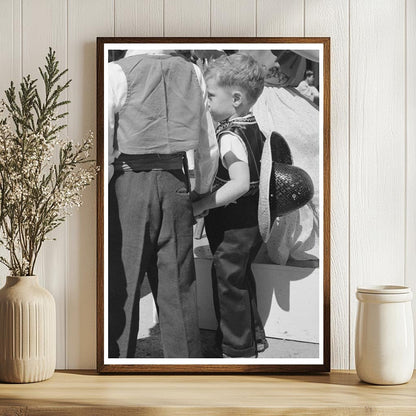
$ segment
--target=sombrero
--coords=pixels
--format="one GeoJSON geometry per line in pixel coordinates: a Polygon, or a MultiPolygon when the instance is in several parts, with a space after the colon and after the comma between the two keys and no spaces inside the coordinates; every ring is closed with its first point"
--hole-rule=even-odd
{"type": "Polygon", "coordinates": [[[306,205],[312,199],[314,192],[314,188],[312,180],[306,171],[293,165],[293,161],[290,149],[284,138],[276,132],[272,132],[266,140],[264,144],[261,160],[258,215],[260,233],[264,241],[267,242],[270,236],[270,230],[275,220],[306,205]]]}

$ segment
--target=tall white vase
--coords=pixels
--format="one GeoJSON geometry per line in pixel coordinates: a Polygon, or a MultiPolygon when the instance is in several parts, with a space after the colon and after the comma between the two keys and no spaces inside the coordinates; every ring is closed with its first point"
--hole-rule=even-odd
{"type": "Polygon", "coordinates": [[[356,295],[359,301],[357,318],[355,347],[355,359],[357,374],[361,380],[369,383],[387,385],[407,383],[412,376],[414,365],[414,340],[413,319],[411,306],[412,294],[410,288],[399,286],[376,286],[368,288],[358,288],[356,295]]]}
{"type": "Polygon", "coordinates": [[[24,276],[20,277],[8,276],[5,285],[0,291],[0,381],[14,383],[25,383],[36,382],[48,379],[53,375],[56,364],[56,314],[54,298],[48,291],[40,286],[36,276],[24,276]]]}

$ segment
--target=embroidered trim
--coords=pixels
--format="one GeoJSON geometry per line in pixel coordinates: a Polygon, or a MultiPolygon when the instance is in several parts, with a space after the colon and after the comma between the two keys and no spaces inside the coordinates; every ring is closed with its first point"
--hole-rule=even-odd
{"type": "Polygon", "coordinates": [[[216,133],[219,134],[223,131],[235,125],[236,126],[241,125],[256,124],[256,120],[254,116],[253,115],[249,115],[247,116],[235,118],[231,120],[226,120],[219,123],[216,129],[216,133]]]}
{"type": "MultiPolygon", "coordinates": [[[[229,131],[233,126],[238,127],[240,126],[257,124],[255,117],[251,113],[243,117],[238,117],[231,120],[226,120],[219,123],[216,129],[216,134],[219,141],[222,134],[231,134],[236,136],[243,143],[245,147],[247,152],[248,159],[250,162],[250,156],[248,153],[250,149],[251,154],[255,163],[255,159],[251,148],[241,137],[233,132],[229,131]]],[[[249,189],[242,197],[251,196],[257,194],[259,191],[259,180],[257,181],[251,181],[249,189]]],[[[212,191],[215,192],[225,184],[229,181],[216,176],[214,180],[212,191]]],[[[259,170],[255,164],[256,170],[259,170]]]]}

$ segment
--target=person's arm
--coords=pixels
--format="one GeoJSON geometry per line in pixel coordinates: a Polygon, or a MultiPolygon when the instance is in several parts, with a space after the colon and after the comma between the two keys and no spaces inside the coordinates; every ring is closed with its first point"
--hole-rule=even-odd
{"type": "Polygon", "coordinates": [[[115,63],[109,63],[108,66],[108,181],[110,181],[113,175],[114,171],[113,163],[118,154],[114,141],[114,133],[116,115],[120,110],[125,102],[127,94],[127,80],[120,66],[115,63]]]}
{"type": "Polygon", "coordinates": [[[319,93],[318,89],[314,86],[312,86],[311,89],[311,91],[313,98],[318,97],[319,99],[319,93]]]}
{"type": "Polygon", "coordinates": [[[194,165],[195,177],[195,185],[193,193],[194,197],[198,198],[199,195],[209,193],[217,171],[219,155],[218,150],[218,146],[215,134],[215,130],[213,124],[208,108],[208,99],[205,82],[203,78],[202,73],[198,66],[194,65],[194,69],[202,91],[203,101],[201,104],[201,125],[199,143],[195,151],[194,165]]]}
{"type": "Polygon", "coordinates": [[[194,216],[197,217],[207,210],[227,205],[234,202],[248,191],[250,187],[250,175],[248,163],[242,161],[235,156],[232,152],[227,152],[223,158],[228,170],[230,180],[215,192],[193,203],[194,216]]]}

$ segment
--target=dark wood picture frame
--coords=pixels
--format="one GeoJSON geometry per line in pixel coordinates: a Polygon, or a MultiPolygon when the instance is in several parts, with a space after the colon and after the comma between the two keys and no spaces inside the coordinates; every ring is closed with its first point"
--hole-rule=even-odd
{"type": "Polygon", "coordinates": [[[298,38],[150,38],[108,38],[98,37],[97,42],[97,162],[101,168],[98,175],[97,188],[97,370],[101,373],[161,373],[166,374],[181,373],[196,374],[220,373],[224,374],[237,373],[295,373],[326,372],[330,371],[330,38],[324,37],[298,38]],[[230,360],[225,360],[223,364],[210,364],[210,359],[205,359],[206,363],[200,364],[147,364],[143,358],[143,364],[109,364],[105,362],[104,349],[104,332],[105,320],[104,301],[105,239],[104,212],[105,183],[104,132],[104,90],[105,44],[116,44],[187,43],[213,44],[224,43],[253,44],[253,50],[259,43],[284,44],[321,44],[323,52],[323,94],[320,98],[320,106],[323,113],[323,147],[319,150],[323,152],[323,186],[320,191],[323,195],[323,225],[323,260],[320,258],[320,267],[323,268],[322,297],[321,303],[323,310],[321,315],[323,332],[322,341],[323,352],[321,364],[295,364],[275,364],[255,364],[228,364],[230,360]]]}

